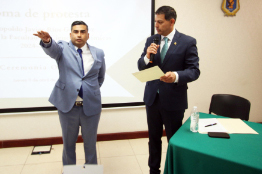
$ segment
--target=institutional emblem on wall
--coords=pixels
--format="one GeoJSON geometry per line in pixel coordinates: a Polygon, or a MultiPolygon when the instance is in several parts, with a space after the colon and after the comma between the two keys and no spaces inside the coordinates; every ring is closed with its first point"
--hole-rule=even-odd
{"type": "Polygon", "coordinates": [[[240,7],[239,0],[223,0],[222,7],[222,9],[225,13],[225,15],[230,16],[235,16],[238,11],[239,11],[240,7]]]}

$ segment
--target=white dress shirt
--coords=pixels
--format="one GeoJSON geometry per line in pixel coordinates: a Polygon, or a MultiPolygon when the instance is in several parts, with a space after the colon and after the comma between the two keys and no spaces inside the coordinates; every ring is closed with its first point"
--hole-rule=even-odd
{"type": "MultiPolygon", "coordinates": [[[[81,49],[82,49],[82,55],[83,63],[84,71],[84,75],[85,75],[89,72],[93,65],[94,61],[94,59],[86,43],[81,49]]],[[[76,101],[82,101],[84,100],[80,97],[78,95],[76,101]]],[[[50,43],[46,43],[42,42],[47,46],[51,44],[51,38],[49,42],[50,43]]],[[[75,46],[76,51],[79,48],[75,46]]]]}
{"type": "MultiPolygon", "coordinates": [[[[82,57],[83,61],[84,73],[85,75],[89,72],[93,65],[94,61],[94,59],[86,43],[81,49],[82,49],[82,57]]],[[[78,95],[76,101],[82,101],[84,100],[80,97],[78,95]]],[[[79,48],[75,46],[76,51],[79,48]]]]}
{"type": "MultiPolygon", "coordinates": [[[[82,57],[83,61],[84,73],[86,75],[92,67],[94,62],[94,59],[87,45],[85,45],[81,48],[79,49],[82,49],[82,57]]],[[[79,48],[75,46],[76,51],[79,48]]]]}
{"type": "MultiPolygon", "coordinates": [[[[168,48],[169,48],[171,43],[176,31],[174,27],[174,30],[166,36],[161,35],[160,49],[161,51],[160,51],[161,53],[164,44],[165,44],[164,37],[167,37],[168,39],[168,48]]],[[[178,73],[174,71],[173,73],[175,73],[176,77],[176,81],[175,79],[174,83],[177,83],[179,78],[179,77],[178,73]]],[[[144,59],[146,66],[149,62],[149,60],[145,55],[144,59]]]]}

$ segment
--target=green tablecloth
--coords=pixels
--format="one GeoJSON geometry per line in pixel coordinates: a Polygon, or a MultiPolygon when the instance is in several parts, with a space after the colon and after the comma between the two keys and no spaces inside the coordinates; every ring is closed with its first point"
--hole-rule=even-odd
{"type": "MultiPolygon", "coordinates": [[[[262,174],[262,124],[244,121],[244,122],[260,134],[230,134],[230,139],[218,138],[211,138],[206,134],[194,133],[190,131],[190,117],[175,134],[170,140],[167,152],[164,174],[258,174],[258,173],[262,174]]],[[[200,113],[200,118],[227,118],[220,116],[200,113]]]]}

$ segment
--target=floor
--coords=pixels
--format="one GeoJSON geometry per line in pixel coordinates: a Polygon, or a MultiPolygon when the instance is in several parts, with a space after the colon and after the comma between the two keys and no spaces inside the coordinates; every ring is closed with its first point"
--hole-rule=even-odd
{"type": "MultiPolygon", "coordinates": [[[[143,138],[141,139],[120,140],[112,141],[101,141],[97,143],[98,164],[103,165],[104,174],[149,174],[149,169],[147,164],[148,160],[148,138],[143,138]]],[[[7,148],[0,149],[0,174],[61,174],[63,169],[62,164],[62,151],[63,147],[60,143],[59,145],[53,145],[52,149],[50,154],[32,155],[33,146],[27,147],[7,148]]],[[[83,143],[77,143],[76,149],[77,159],[77,164],[81,165],[84,164],[84,154],[83,143]]],[[[162,139],[162,151],[161,172],[163,173],[164,166],[167,147],[168,144],[165,136],[162,139]]]]}

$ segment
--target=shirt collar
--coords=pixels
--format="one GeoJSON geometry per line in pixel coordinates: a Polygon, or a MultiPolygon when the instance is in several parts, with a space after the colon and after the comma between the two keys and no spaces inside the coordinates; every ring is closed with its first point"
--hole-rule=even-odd
{"type": "MultiPolygon", "coordinates": [[[[88,50],[88,45],[86,43],[84,46],[79,49],[82,49],[82,53],[89,51],[88,50]]],[[[76,45],[75,47],[76,51],[78,48],[76,45]]]]}
{"type": "Polygon", "coordinates": [[[166,38],[167,36],[168,40],[171,40],[171,42],[175,34],[176,30],[174,27],[173,31],[166,36],[161,35],[161,40],[163,40],[165,36],[166,38]]]}

